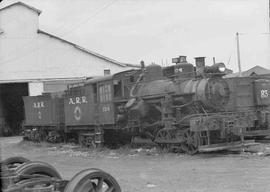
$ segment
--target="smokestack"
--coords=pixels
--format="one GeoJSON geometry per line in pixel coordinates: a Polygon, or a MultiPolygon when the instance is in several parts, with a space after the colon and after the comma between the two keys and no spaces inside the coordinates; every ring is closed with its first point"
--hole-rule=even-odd
{"type": "Polygon", "coordinates": [[[197,68],[205,67],[205,57],[195,57],[195,63],[197,68]]]}
{"type": "Polygon", "coordinates": [[[195,57],[196,72],[198,76],[200,76],[204,74],[205,64],[205,57],[195,57]]]}

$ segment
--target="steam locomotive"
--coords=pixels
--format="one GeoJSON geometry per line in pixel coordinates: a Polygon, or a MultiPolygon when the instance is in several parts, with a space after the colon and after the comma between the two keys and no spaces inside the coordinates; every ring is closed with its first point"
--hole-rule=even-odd
{"type": "Polygon", "coordinates": [[[257,80],[251,93],[257,101],[252,103],[257,106],[251,111],[236,110],[232,107],[227,107],[231,100],[232,91],[227,80],[223,78],[226,68],[223,63],[217,63],[211,66],[206,66],[204,57],[195,58],[196,67],[187,62],[185,56],[181,56],[172,60],[175,65],[164,67],[154,64],[135,70],[129,70],[112,75],[88,80],[82,84],[74,84],[69,86],[67,90],[60,95],[52,94],[33,97],[24,97],[25,109],[25,119],[24,130],[25,138],[33,140],[45,140],[54,141],[71,138],[86,146],[94,146],[109,143],[116,141],[120,142],[129,141],[138,137],[150,139],[162,147],[183,151],[190,154],[194,154],[201,151],[213,151],[250,145],[254,144],[253,140],[246,140],[246,136],[250,136],[254,126],[261,137],[269,135],[269,113],[270,99],[268,95],[270,88],[270,82],[266,80],[257,80]],[[265,95],[260,95],[263,90],[265,95]]]}

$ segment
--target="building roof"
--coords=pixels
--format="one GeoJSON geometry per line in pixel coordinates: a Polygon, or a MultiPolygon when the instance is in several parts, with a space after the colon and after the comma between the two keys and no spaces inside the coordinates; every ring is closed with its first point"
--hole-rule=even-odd
{"type": "Polygon", "coordinates": [[[86,81],[84,80],[89,79],[92,77],[80,77],[76,76],[78,77],[74,77],[58,78],[32,78],[26,79],[28,78],[18,79],[10,79],[4,80],[0,79],[0,84],[13,83],[19,83],[36,82],[43,82],[58,81],[62,81],[75,80],[86,81]]]}
{"type": "Polygon", "coordinates": [[[23,6],[31,10],[36,12],[38,15],[41,14],[42,11],[33,7],[22,2],[18,1],[19,2],[16,2],[7,6],[4,7],[0,9],[0,11],[7,9],[14,6],[19,5],[23,6]]]}
{"type": "Polygon", "coordinates": [[[50,37],[61,41],[65,43],[69,44],[74,47],[82,51],[97,57],[110,62],[120,66],[125,67],[128,65],[123,63],[122,63],[107,57],[99,54],[95,52],[89,50],[78,45],[66,40],[59,37],[46,32],[42,30],[38,29],[38,33],[46,35],[50,37]]]}
{"type": "MultiPolygon", "coordinates": [[[[250,69],[246,71],[243,71],[241,74],[242,77],[252,76],[253,75],[257,75],[270,74],[270,70],[260,66],[257,65],[255,66],[250,69]]],[[[238,71],[237,73],[233,73],[225,76],[228,78],[231,77],[237,77],[239,75],[238,71]]]]}

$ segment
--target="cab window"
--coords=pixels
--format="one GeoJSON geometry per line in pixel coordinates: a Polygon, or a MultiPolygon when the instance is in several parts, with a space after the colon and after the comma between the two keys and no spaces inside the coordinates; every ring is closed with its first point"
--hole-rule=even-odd
{"type": "Polygon", "coordinates": [[[112,96],[110,95],[112,95],[111,86],[110,84],[103,84],[99,86],[99,96],[100,102],[104,102],[111,101],[112,96]]]}
{"type": "Polygon", "coordinates": [[[115,80],[113,81],[114,87],[114,97],[121,97],[122,95],[122,84],[121,80],[115,80]]]}

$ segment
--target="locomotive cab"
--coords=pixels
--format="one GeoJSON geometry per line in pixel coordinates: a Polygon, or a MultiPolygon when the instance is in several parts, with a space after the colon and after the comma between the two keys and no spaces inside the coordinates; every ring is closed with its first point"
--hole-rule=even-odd
{"type": "Polygon", "coordinates": [[[172,63],[175,63],[175,65],[169,66],[164,68],[163,71],[163,75],[169,78],[176,79],[190,79],[195,77],[195,73],[194,66],[186,61],[186,56],[180,56],[176,58],[174,58],[172,59],[172,63]]]}

